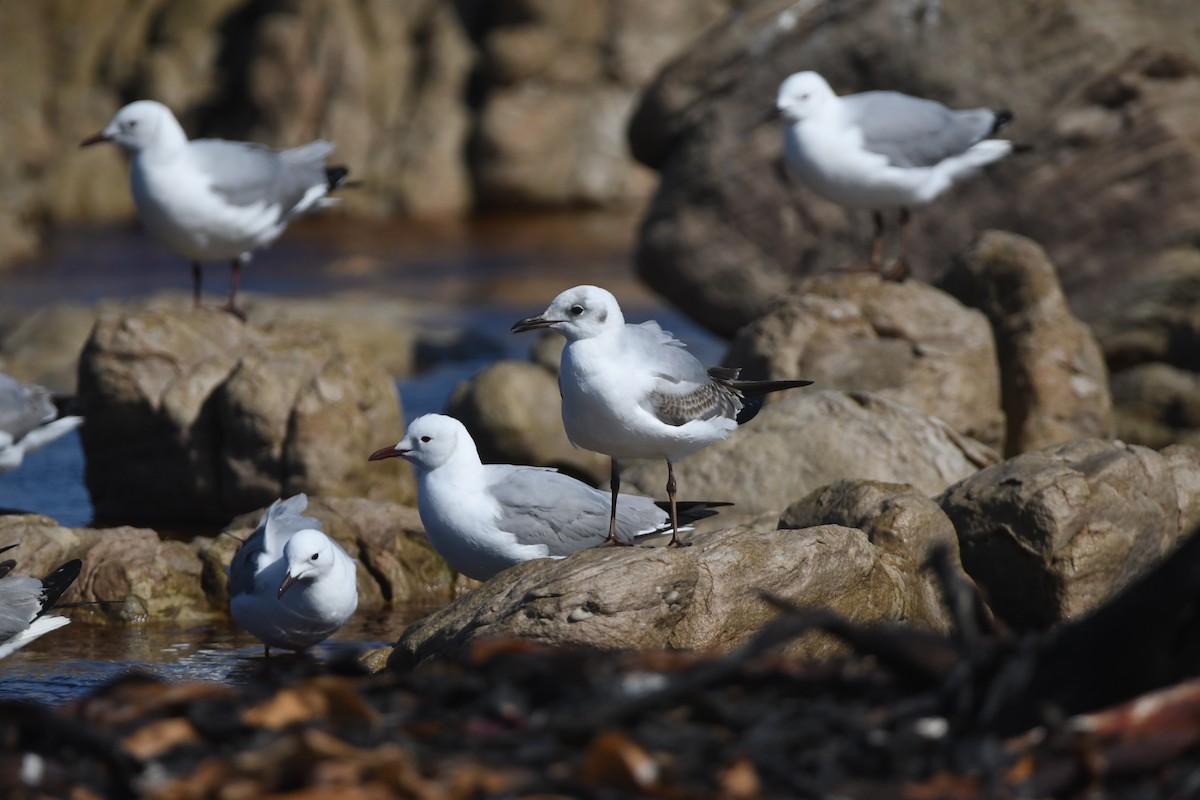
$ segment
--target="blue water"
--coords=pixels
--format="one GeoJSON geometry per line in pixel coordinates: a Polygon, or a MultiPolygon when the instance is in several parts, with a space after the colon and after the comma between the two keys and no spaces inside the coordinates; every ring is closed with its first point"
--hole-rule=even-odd
{"type": "MultiPolygon", "coordinates": [[[[682,339],[704,363],[718,363],[725,344],[637,285],[630,258],[635,220],[592,216],[543,220],[494,220],[475,226],[369,226],[325,221],[288,234],[275,247],[258,256],[245,271],[244,290],[283,296],[310,297],[352,290],[430,304],[429,324],[474,344],[460,348],[428,348],[431,356],[418,374],[397,377],[405,417],[443,410],[455,385],[500,358],[525,358],[536,337],[509,333],[512,322],[542,311],[555,294],[573,284],[593,283],[614,289],[631,323],[654,318],[682,339]]],[[[55,702],[67,700],[125,671],[137,668],[172,680],[195,679],[238,683],[252,672],[262,651],[255,640],[229,623],[184,629],[159,623],[117,630],[77,622],[50,634],[0,663],[0,698],[24,697],[55,702]]],[[[58,246],[33,265],[0,274],[0,305],[28,309],[55,302],[124,299],[166,290],[187,291],[191,275],[185,266],[132,228],[64,232],[55,238],[58,246]]],[[[69,527],[87,526],[93,513],[83,480],[84,455],[75,432],[28,456],[20,469],[0,476],[0,507],[44,514],[69,527]]],[[[316,654],[328,658],[339,648],[362,648],[394,641],[413,617],[411,609],[372,617],[357,616],[316,654]]],[[[217,293],[228,284],[228,267],[213,264],[206,273],[206,286],[217,293]]]]}

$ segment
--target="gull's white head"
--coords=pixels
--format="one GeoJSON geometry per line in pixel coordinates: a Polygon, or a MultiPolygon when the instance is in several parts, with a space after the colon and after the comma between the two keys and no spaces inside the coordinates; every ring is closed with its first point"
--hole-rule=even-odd
{"type": "Polygon", "coordinates": [[[288,540],[284,548],[284,559],[287,565],[287,574],[278,591],[278,597],[282,597],[295,583],[311,583],[323,575],[327,574],[333,569],[336,556],[335,545],[325,533],[314,529],[305,529],[297,532],[288,540]]]}
{"type": "Polygon", "coordinates": [[[836,95],[823,77],[817,73],[810,70],[793,74],[784,80],[778,90],[776,108],[784,118],[790,122],[798,122],[818,114],[821,110],[830,106],[836,95]]]}
{"type": "Polygon", "coordinates": [[[475,454],[473,461],[478,463],[478,457],[474,442],[464,425],[458,419],[438,414],[427,414],[414,419],[402,439],[396,445],[380,449],[370,456],[369,460],[397,457],[404,458],[420,470],[429,471],[442,466],[458,455],[475,454]]]}
{"type": "Polygon", "coordinates": [[[548,328],[564,335],[569,342],[594,337],[611,330],[620,329],[625,325],[623,315],[615,297],[608,291],[592,285],[581,285],[564,291],[554,299],[543,314],[519,321],[512,328],[512,332],[520,332],[541,328],[548,328]]]}
{"type": "Polygon", "coordinates": [[[120,109],[104,130],[82,141],[80,146],[87,146],[101,142],[112,142],[128,153],[136,154],[148,149],[187,141],[186,136],[173,114],[164,104],[155,101],[144,100],[131,103],[120,109]]]}

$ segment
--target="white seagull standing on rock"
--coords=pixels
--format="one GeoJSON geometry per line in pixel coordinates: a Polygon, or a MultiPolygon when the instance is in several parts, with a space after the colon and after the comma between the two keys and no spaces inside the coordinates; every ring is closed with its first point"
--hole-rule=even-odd
{"type": "Polygon", "coordinates": [[[48,390],[38,385],[23,383],[5,374],[0,374],[0,473],[16,470],[22,463],[25,455],[46,445],[78,427],[84,419],[79,416],[60,416],[48,390]]]}
{"type": "Polygon", "coordinates": [[[355,562],[344,549],[324,533],[318,520],[301,515],[309,502],[302,492],[286,500],[276,500],[267,510],[255,531],[236,552],[229,568],[229,587],[232,615],[239,624],[263,643],[267,657],[272,647],[294,650],[302,650],[321,642],[340,628],[356,610],[358,601],[355,562]]]}
{"type": "MultiPolygon", "coordinates": [[[[413,464],[418,476],[418,508],[430,542],[453,570],[482,581],[517,563],[538,558],[558,558],[609,542],[609,494],[551,468],[482,463],[473,439],[462,423],[451,417],[430,413],[413,420],[400,443],[377,450],[368,460],[401,457],[413,464]]],[[[671,517],[651,499],[625,494],[612,536],[617,543],[631,544],[634,538],[671,531],[671,517]]],[[[716,514],[712,509],[727,503],[683,503],[685,523],[716,514]]]]}
{"type": "Polygon", "coordinates": [[[675,338],[652,320],[638,325],[626,324],[617,300],[608,290],[585,284],[568,290],[557,296],[543,314],[516,322],[513,333],[545,328],[559,332],[568,340],[561,357],[559,378],[563,422],[569,439],[577,446],[611,456],[611,486],[610,539],[616,540],[619,459],[665,458],[668,469],[667,489],[673,530],[670,546],[680,546],[673,462],[726,437],[739,425],[758,413],[765,393],[812,384],[807,380],[738,381],[739,369],[715,367],[706,370],[675,338]]]}
{"type": "Polygon", "coordinates": [[[343,167],[326,167],[325,163],[335,145],[319,140],[296,148],[276,150],[255,144],[215,139],[189,140],[172,112],[160,102],[141,100],[122,107],[104,130],[81,141],[81,147],[110,141],[132,156],[130,183],[139,218],[152,235],[162,243],[192,261],[195,305],[200,307],[202,260],[231,260],[232,268],[231,288],[226,309],[234,313],[241,268],[252,252],[275,242],[293,218],[336,202],[326,196],[343,182],[349,171],[343,167]]]}
{"type": "MultiPolygon", "coordinates": [[[[15,560],[0,561],[0,658],[6,657],[44,634],[68,624],[70,620],[65,617],[46,614],[79,575],[82,565],[79,559],[68,561],[43,579],[9,575],[16,565],[15,560]]],[[[0,553],[18,546],[14,544],[1,548],[0,553]]]]}
{"type": "Polygon", "coordinates": [[[898,260],[887,270],[886,277],[902,279],[908,274],[907,247],[910,208],[928,203],[955,183],[1013,151],[1012,141],[989,138],[1013,118],[1010,112],[985,109],[952,110],[937,102],[890,91],[874,91],[838,97],[820,74],[809,71],[792,74],[780,84],[775,110],[789,122],[784,134],[786,162],[793,175],[818,195],[849,208],[872,210],[876,230],[869,265],[882,273],[883,210],[900,209],[901,249],[898,260]]]}

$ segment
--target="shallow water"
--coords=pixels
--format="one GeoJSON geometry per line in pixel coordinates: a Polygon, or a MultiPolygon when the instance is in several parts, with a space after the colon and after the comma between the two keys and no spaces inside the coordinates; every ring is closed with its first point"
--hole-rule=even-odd
{"type": "MultiPolygon", "coordinates": [[[[428,307],[428,325],[475,336],[489,343],[476,354],[436,364],[423,373],[397,380],[406,417],[442,410],[455,384],[500,357],[524,357],[534,338],[509,334],[512,322],[542,310],[558,291],[580,283],[600,284],[617,294],[631,323],[654,318],[686,342],[701,361],[716,364],[725,346],[640,285],[633,274],[631,258],[636,217],[592,215],[492,219],[473,224],[417,225],[352,223],[329,217],[307,221],[253,260],[243,273],[243,291],[310,298],[349,290],[419,302],[428,307]]],[[[165,623],[117,629],[76,623],[51,633],[0,663],[0,699],[28,698],[52,702],[66,701],[128,670],[141,669],[171,680],[206,680],[237,683],[246,678],[261,658],[262,646],[231,623],[185,629],[165,623]]],[[[126,299],[167,290],[190,290],[188,266],[153,243],[134,227],[64,232],[54,238],[55,247],[35,262],[0,274],[0,306],[34,307],[57,302],[126,299]]],[[[43,513],[70,527],[82,527],[91,520],[91,507],[83,481],[83,452],[74,433],[31,455],[20,469],[0,476],[0,507],[43,513]]],[[[408,609],[386,614],[358,615],[314,654],[327,659],[340,648],[372,648],[394,641],[421,610],[408,609]]],[[[204,277],[216,303],[228,284],[228,266],[209,264],[204,277]]]]}

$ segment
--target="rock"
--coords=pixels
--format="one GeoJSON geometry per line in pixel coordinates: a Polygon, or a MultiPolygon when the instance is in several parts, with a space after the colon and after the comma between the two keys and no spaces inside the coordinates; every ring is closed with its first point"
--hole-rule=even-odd
{"type": "MultiPolygon", "coordinates": [[[[734,501],[736,513],[746,514],[770,513],[776,517],[794,500],[835,481],[846,478],[908,484],[925,495],[935,495],[984,466],[995,463],[999,457],[987,447],[957,433],[945,423],[891,399],[864,392],[848,393],[800,389],[765,407],[753,421],[741,427],[730,438],[707,447],[675,465],[680,499],[734,501]]],[[[666,469],[662,462],[643,462],[622,471],[622,484],[659,499],[665,495],[666,469]]]]}
{"type": "Polygon", "coordinates": [[[18,561],[17,574],[44,576],[69,559],[80,558],[84,563],[80,575],[63,597],[65,604],[86,603],[69,611],[72,618],[98,623],[136,624],[147,623],[166,623],[190,625],[209,620],[220,611],[209,603],[200,584],[201,565],[192,547],[184,542],[160,539],[154,531],[127,527],[100,530],[63,528],[51,519],[34,515],[0,516],[0,542],[21,544],[10,555],[18,561]]]}
{"type": "Polygon", "coordinates": [[[809,68],[821,72],[839,94],[886,88],[931,98],[955,107],[1011,108],[1016,120],[1004,134],[1036,148],[990,166],[983,175],[962,183],[913,217],[911,261],[919,277],[932,278],[985,226],[1018,232],[1040,242],[1063,272],[1063,285],[1078,309],[1092,305],[1167,249],[1193,245],[1196,229],[1194,210],[1200,203],[1200,115],[1191,112],[1200,91],[1196,28],[1200,7],[1176,1],[1154,6],[1123,0],[1107,5],[1104,25],[1097,26],[1093,6],[1078,0],[1056,0],[1039,15],[1001,3],[982,8],[936,4],[913,5],[859,1],[799,5],[789,0],[752,0],[719,23],[667,66],[645,93],[630,122],[629,139],[634,156],[660,173],[659,187],[644,217],[636,259],[639,275],[704,326],[728,336],[763,313],[802,274],[862,264],[870,252],[871,224],[868,212],[846,210],[815,195],[783,175],[781,126],[753,123],[772,103],[784,75],[809,68]],[[979,51],[989,51],[989,70],[975,69],[979,51]]]}
{"type": "Polygon", "coordinates": [[[772,379],[807,378],[823,389],[875,392],[940,418],[956,430],[996,448],[1003,442],[1005,421],[1000,405],[1000,382],[992,331],[984,316],[937,289],[916,281],[900,283],[880,280],[876,275],[843,273],[814,276],[802,280],[762,316],[738,332],[723,363],[743,367],[743,377],[772,379]]]}
{"type": "Polygon", "coordinates": [[[1119,371],[1112,377],[1111,386],[1113,402],[1116,407],[1116,435],[1124,441],[1160,449],[1172,443],[1200,443],[1200,374],[1160,362],[1150,362],[1119,371]]]}
{"type": "Polygon", "coordinates": [[[1196,521],[1197,470],[1200,466],[1200,452],[1187,447],[1164,455],[1143,447],[1099,440],[1082,440],[1020,455],[978,472],[948,489],[938,501],[957,529],[963,565],[981,587],[995,613],[1012,626],[1041,628],[1087,613],[1133,581],[1171,549],[1196,521]]]}
{"type": "Polygon", "coordinates": [[[501,361],[486,367],[470,379],[459,384],[452,394],[445,413],[462,421],[475,440],[481,459],[486,463],[513,463],[555,467],[581,478],[596,481],[607,479],[611,473],[609,457],[574,447],[566,436],[561,417],[561,404],[556,373],[538,364],[515,361],[501,361]]]}
{"type": "Polygon", "coordinates": [[[398,400],[391,379],[354,349],[319,330],[304,328],[257,329],[217,309],[194,312],[148,311],[132,315],[102,314],[80,360],[79,404],[86,421],[81,433],[86,460],[86,480],[98,519],[223,523],[236,515],[300,491],[402,501],[413,499],[415,488],[411,474],[384,480],[366,461],[382,431],[403,431],[398,400]]]}
{"type": "Polygon", "coordinates": [[[23,381],[45,386],[58,395],[75,395],[79,355],[94,325],[95,312],[82,304],[65,303],[31,309],[7,309],[0,313],[0,371],[23,381]]]}
{"type": "MultiPolygon", "coordinates": [[[[450,600],[460,587],[459,581],[428,542],[417,511],[409,507],[378,501],[355,498],[311,497],[305,514],[319,519],[325,532],[343,546],[358,563],[359,609],[364,611],[417,603],[450,600]]],[[[203,568],[203,585],[212,605],[221,609],[229,608],[227,567],[239,546],[257,527],[262,510],[238,516],[217,536],[209,540],[198,540],[197,554],[203,568]]]]}
{"type": "MultiPolygon", "coordinates": [[[[933,545],[944,545],[950,555],[950,562],[962,572],[954,526],[935,501],[906,485],[870,481],[840,480],[815,490],[804,498],[789,505],[778,522],[781,529],[801,529],[827,525],[838,525],[861,530],[872,544],[882,551],[881,558],[906,574],[920,576],[923,572],[933,545]]],[[[906,598],[911,605],[907,616],[932,621],[935,628],[946,631],[942,597],[933,580],[914,580],[912,593],[906,598]]]]}
{"type": "Polygon", "coordinates": [[[963,302],[985,312],[994,332],[1000,368],[1004,412],[1008,421],[1004,451],[1010,455],[1082,438],[1111,437],[1114,427],[1107,372],[1100,348],[1090,329],[1071,314],[1062,292],[1055,269],[1042,248],[1029,239],[1000,231],[986,231],[940,281],[940,285],[963,302]]]}
{"type": "MultiPolygon", "coordinates": [[[[388,669],[405,669],[431,656],[456,654],[484,637],[515,636],[550,645],[611,649],[661,648],[727,651],[743,642],[777,613],[760,598],[763,592],[806,606],[826,608],[860,622],[904,619],[915,626],[945,626],[943,615],[922,616],[923,604],[912,599],[925,577],[899,568],[859,530],[833,525],[798,530],[758,530],[740,527],[695,535],[689,548],[674,549],[654,547],[602,548],[582,551],[562,560],[535,560],[506,570],[457,601],[408,627],[388,660],[388,669]]],[[[788,654],[819,658],[841,647],[826,637],[807,636],[788,647],[788,654]]]]}

